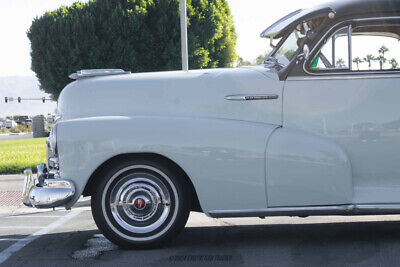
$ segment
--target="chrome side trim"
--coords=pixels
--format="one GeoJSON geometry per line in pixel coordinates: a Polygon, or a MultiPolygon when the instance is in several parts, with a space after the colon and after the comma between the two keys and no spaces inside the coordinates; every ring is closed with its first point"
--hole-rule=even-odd
{"type": "Polygon", "coordinates": [[[381,79],[396,78],[400,78],[400,71],[398,74],[394,75],[385,74],[384,72],[380,73],[379,75],[368,73],[368,75],[359,75],[364,73],[360,72],[356,72],[358,73],[347,73],[347,75],[341,75],[333,76],[332,74],[325,76],[298,76],[288,77],[287,81],[299,81],[320,80],[348,80],[369,79],[381,79]]]}
{"type": "Polygon", "coordinates": [[[254,217],[277,216],[306,216],[339,215],[372,215],[395,214],[400,214],[400,204],[351,204],[347,205],[321,206],[293,207],[289,207],[267,208],[263,209],[241,210],[213,210],[207,213],[213,218],[240,217],[254,217]]]}
{"type": "Polygon", "coordinates": [[[278,99],[279,97],[279,95],[273,94],[255,94],[251,95],[229,95],[225,97],[225,100],[236,101],[245,101],[262,100],[269,100],[278,99]]]}

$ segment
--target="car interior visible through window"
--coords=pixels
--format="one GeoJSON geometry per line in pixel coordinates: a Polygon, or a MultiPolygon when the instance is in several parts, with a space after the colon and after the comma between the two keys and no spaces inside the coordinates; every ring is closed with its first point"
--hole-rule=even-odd
{"type": "Polygon", "coordinates": [[[366,72],[395,71],[400,69],[399,63],[400,57],[400,24],[393,24],[391,25],[360,25],[353,28],[349,26],[341,28],[334,32],[324,43],[319,51],[308,64],[309,71],[318,72],[366,72]]]}

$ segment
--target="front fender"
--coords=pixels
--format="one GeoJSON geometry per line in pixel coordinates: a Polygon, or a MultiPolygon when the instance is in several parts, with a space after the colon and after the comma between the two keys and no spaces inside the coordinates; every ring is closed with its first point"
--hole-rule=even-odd
{"type": "Polygon", "coordinates": [[[265,150],[267,141],[271,133],[279,126],[273,125],[233,120],[200,118],[148,116],[126,117],[114,117],[100,117],[63,121],[59,123],[57,135],[61,177],[72,179],[76,185],[76,196],[67,206],[72,206],[80,196],[90,176],[100,165],[109,159],[118,155],[130,153],[153,153],[161,155],[170,159],[180,166],[187,174],[195,187],[203,212],[216,209],[254,209],[266,207],[265,183],[265,150]]]}

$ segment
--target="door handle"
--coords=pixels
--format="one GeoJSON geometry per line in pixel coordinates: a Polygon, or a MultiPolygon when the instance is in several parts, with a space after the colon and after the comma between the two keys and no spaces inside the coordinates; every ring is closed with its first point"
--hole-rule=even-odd
{"type": "Polygon", "coordinates": [[[279,95],[275,94],[253,94],[249,95],[229,95],[225,97],[225,100],[236,101],[245,101],[262,100],[269,100],[278,99],[279,97],[279,95]]]}

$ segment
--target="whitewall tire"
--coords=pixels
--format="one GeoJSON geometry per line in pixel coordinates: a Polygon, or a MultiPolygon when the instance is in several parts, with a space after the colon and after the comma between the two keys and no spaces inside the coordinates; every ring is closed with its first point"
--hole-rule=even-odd
{"type": "Polygon", "coordinates": [[[186,184],[184,178],[163,164],[146,160],[131,160],[119,164],[102,174],[92,196],[92,211],[94,219],[98,227],[109,240],[122,247],[133,248],[149,248],[161,246],[178,234],[186,224],[190,210],[190,196],[185,196],[189,190],[185,190],[186,184]]]}

